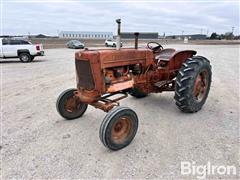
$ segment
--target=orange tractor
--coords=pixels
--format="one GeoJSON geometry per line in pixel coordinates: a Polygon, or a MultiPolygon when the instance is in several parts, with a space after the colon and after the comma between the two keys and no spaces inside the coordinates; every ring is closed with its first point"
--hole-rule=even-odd
{"type": "Polygon", "coordinates": [[[177,106],[181,111],[189,113],[197,112],[201,109],[207,98],[210,89],[211,81],[211,66],[209,60],[201,56],[196,56],[196,51],[192,50],[186,50],[180,51],[170,48],[164,49],[158,42],[149,42],[146,48],[138,48],[138,37],[139,33],[135,33],[135,48],[120,48],[120,28],[121,20],[117,19],[118,27],[117,45],[116,49],[112,49],[90,50],[86,49],[75,53],[75,60],[77,88],[69,89],[60,94],[56,104],[59,114],[66,119],[71,120],[81,117],[85,112],[89,105],[102,110],[108,112],[102,122],[99,134],[101,142],[108,148],[114,150],[118,150],[129,145],[135,136],[138,128],[138,116],[133,110],[127,107],[123,107],[119,106],[119,101],[129,95],[140,98],[146,97],[150,93],[160,93],[164,91],[175,91],[174,98],[177,106]]]}

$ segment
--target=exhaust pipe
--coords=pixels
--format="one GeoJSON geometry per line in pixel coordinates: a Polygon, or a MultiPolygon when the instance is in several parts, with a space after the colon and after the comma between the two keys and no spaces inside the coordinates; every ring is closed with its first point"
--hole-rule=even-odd
{"type": "Polygon", "coordinates": [[[116,42],[116,50],[120,50],[121,46],[121,19],[117,19],[116,21],[118,25],[117,37],[116,42]]]}
{"type": "Polygon", "coordinates": [[[135,37],[135,49],[138,49],[138,40],[139,32],[136,32],[134,33],[135,37]]]}

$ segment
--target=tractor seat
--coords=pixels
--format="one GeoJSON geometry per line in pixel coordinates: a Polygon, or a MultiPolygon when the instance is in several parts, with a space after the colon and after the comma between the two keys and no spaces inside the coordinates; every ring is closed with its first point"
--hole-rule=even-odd
{"type": "Polygon", "coordinates": [[[164,49],[161,51],[160,52],[155,58],[157,62],[162,61],[169,61],[176,51],[175,49],[169,48],[168,49],[164,49]]]}

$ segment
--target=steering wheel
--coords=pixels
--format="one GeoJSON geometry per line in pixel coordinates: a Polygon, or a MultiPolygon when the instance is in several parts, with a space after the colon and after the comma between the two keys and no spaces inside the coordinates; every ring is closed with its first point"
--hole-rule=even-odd
{"type": "Polygon", "coordinates": [[[147,45],[148,48],[152,50],[152,51],[156,53],[157,52],[160,50],[163,50],[164,49],[162,45],[156,42],[148,42],[147,45]],[[151,46],[151,44],[156,44],[153,46],[151,46]]]}

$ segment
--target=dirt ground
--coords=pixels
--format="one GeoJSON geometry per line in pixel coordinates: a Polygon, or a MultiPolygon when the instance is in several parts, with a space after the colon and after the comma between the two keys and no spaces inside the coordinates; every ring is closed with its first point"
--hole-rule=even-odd
{"type": "MultiPolygon", "coordinates": [[[[209,163],[217,165],[233,165],[238,166],[239,162],[239,51],[240,45],[170,45],[178,49],[196,49],[198,53],[210,59],[212,65],[213,77],[210,93],[206,103],[202,110],[193,114],[186,114],[179,111],[175,105],[173,92],[158,94],[150,94],[147,98],[137,99],[130,97],[122,101],[121,105],[130,107],[137,112],[140,122],[136,137],[128,147],[116,152],[106,149],[101,143],[98,136],[100,124],[106,113],[92,107],[88,108],[82,118],[71,121],[64,120],[56,111],[55,104],[58,95],[67,88],[75,87],[74,50],[66,49],[46,49],[46,56],[37,58],[33,63],[22,63],[17,59],[4,60],[1,64],[2,76],[2,107],[3,115],[1,120],[2,140],[1,149],[2,163],[1,167],[2,179],[44,179],[49,178],[53,179],[88,178],[106,178],[110,179],[123,178],[129,179],[150,178],[162,178],[166,179],[193,178],[189,176],[180,175],[180,161],[193,161],[200,166],[209,163]]],[[[230,178],[217,175],[209,177],[214,179],[223,178],[230,178]]],[[[231,176],[231,178],[237,179],[237,176],[231,176]]]]}

